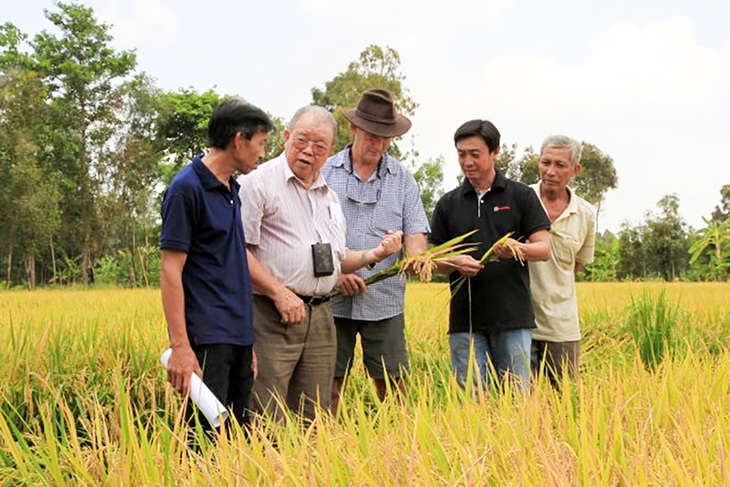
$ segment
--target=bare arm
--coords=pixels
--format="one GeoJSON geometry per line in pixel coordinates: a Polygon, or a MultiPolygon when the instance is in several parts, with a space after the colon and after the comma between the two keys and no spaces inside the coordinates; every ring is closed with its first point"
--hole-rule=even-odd
{"type": "MultiPolygon", "coordinates": [[[[361,292],[367,292],[367,286],[362,278],[353,273],[342,273],[339,278],[335,288],[339,293],[345,296],[352,296],[361,292]]],[[[427,240],[426,235],[422,233],[410,235],[403,237],[403,245],[406,256],[412,256],[427,250],[427,240]]],[[[360,259],[367,261],[371,256],[367,253],[372,251],[368,251],[360,254],[360,259]]],[[[359,253],[355,251],[354,254],[359,253]]]]}
{"type": "Polygon", "coordinates": [[[581,263],[576,262],[574,268],[574,275],[576,276],[581,272],[583,271],[584,267],[585,266],[581,263]]]}
{"type": "Polygon", "coordinates": [[[342,273],[348,274],[364,266],[377,263],[402,249],[402,231],[396,232],[389,232],[383,238],[380,243],[376,248],[362,251],[347,250],[345,259],[341,263],[341,269],[342,273]]]}
{"type": "Polygon", "coordinates": [[[161,253],[161,264],[160,285],[163,308],[167,323],[168,333],[172,353],[168,362],[168,380],[177,391],[186,395],[189,391],[191,373],[195,373],[202,377],[202,371],[188,339],[186,327],[185,312],[185,301],[182,280],[182,273],[187,257],[186,252],[163,249],[161,253]]]}
{"type": "Polygon", "coordinates": [[[415,233],[417,234],[408,235],[403,238],[404,242],[403,244],[406,256],[412,256],[426,251],[428,247],[427,238],[425,234],[421,233],[415,233]]]}
{"type": "Polygon", "coordinates": [[[304,320],[305,314],[305,309],[303,301],[293,292],[278,281],[264,268],[249,249],[250,248],[246,248],[249,271],[254,289],[258,292],[270,298],[274,303],[282,318],[281,320],[282,324],[287,324],[298,325],[304,320]]]}

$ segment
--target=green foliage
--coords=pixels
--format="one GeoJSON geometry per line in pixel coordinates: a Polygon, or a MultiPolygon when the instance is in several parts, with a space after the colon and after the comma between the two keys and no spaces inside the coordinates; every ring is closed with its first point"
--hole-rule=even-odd
{"type": "Polygon", "coordinates": [[[443,169],[445,161],[442,155],[436,158],[431,158],[421,164],[413,174],[420,188],[422,202],[429,221],[431,220],[435,206],[443,193],[442,186],[444,176],[443,169]]]}
{"type": "Polygon", "coordinates": [[[723,280],[727,279],[730,268],[730,260],[727,255],[729,249],[724,245],[730,242],[730,217],[719,224],[714,220],[709,220],[703,217],[706,226],[696,232],[692,236],[693,242],[687,251],[691,254],[689,264],[695,264],[701,258],[703,258],[701,262],[704,277],[713,280],[723,280]]]}
{"type": "Polygon", "coordinates": [[[730,184],[724,184],[720,191],[721,195],[721,199],[720,203],[716,207],[712,214],[712,220],[717,223],[724,221],[730,218],[730,184]]]}
{"type": "Polygon", "coordinates": [[[631,303],[628,309],[626,327],[633,339],[643,363],[648,370],[655,370],[665,358],[669,356],[679,341],[676,332],[679,326],[681,314],[678,304],[671,304],[668,300],[664,291],[655,296],[645,294],[637,299],[631,298],[631,303]]]}
{"type": "Polygon", "coordinates": [[[509,146],[503,143],[495,162],[495,167],[501,171],[509,178],[530,185],[539,181],[538,161],[539,155],[535,154],[531,146],[529,146],[523,150],[523,154],[518,158],[517,153],[518,146],[516,142],[509,146]]]}
{"type": "Polygon", "coordinates": [[[646,248],[647,256],[657,271],[660,277],[667,281],[678,279],[687,267],[687,254],[689,246],[687,236],[687,225],[679,214],[679,197],[675,194],[663,196],[658,205],[660,210],[659,214],[648,213],[646,225],[647,235],[644,241],[646,248]]]}
{"type": "Polygon", "coordinates": [[[658,202],[659,212],[646,212],[644,224],[632,226],[627,223],[622,224],[619,239],[619,259],[617,275],[619,279],[645,279],[657,278],[669,281],[682,278],[688,268],[687,252],[689,248],[688,231],[687,225],[679,215],[679,199],[675,193],[664,197],[658,202]]]}
{"type": "MultiPolygon", "coordinates": [[[[362,93],[367,90],[378,88],[386,89],[392,93],[396,107],[400,113],[406,116],[410,116],[414,114],[418,104],[410,97],[408,89],[404,85],[405,78],[400,69],[400,56],[396,50],[386,46],[370,45],[361,52],[358,60],[350,63],[347,69],[326,83],[323,90],[316,87],[312,89],[312,104],[322,106],[326,108],[333,113],[338,122],[338,133],[335,152],[342,150],[352,139],[349,123],[342,114],[342,109],[355,107],[362,93]]],[[[391,143],[390,152],[397,158],[402,158],[403,154],[396,143],[391,143]]]]}
{"type": "Polygon", "coordinates": [[[269,132],[266,145],[266,155],[263,161],[266,161],[276,157],[284,151],[284,132],[287,126],[287,124],[283,118],[279,117],[275,117],[269,114],[269,116],[276,129],[276,132],[269,132]]]}
{"type": "Polygon", "coordinates": [[[596,282],[605,282],[617,280],[617,276],[620,259],[619,244],[619,239],[609,231],[607,230],[602,233],[597,233],[595,241],[594,260],[591,264],[588,264],[583,272],[577,276],[577,280],[584,280],[596,282]]]}
{"type": "Polygon", "coordinates": [[[167,151],[171,160],[165,165],[163,183],[167,186],[174,176],[180,169],[191,161],[193,157],[204,152],[207,147],[207,126],[210,116],[214,109],[225,97],[218,94],[211,89],[200,94],[191,87],[177,92],[169,92],[164,95],[159,129],[161,137],[166,141],[167,151]]]}
{"type": "Polygon", "coordinates": [[[616,188],[618,184],[618,180],[612,157],[603,153],[594,145],[586,142],[582,142],[583,149],[580,163],[582,168],[580,173],[576,176],[571,185],[580,196],[596,206],[599,210],[608,190],[616,188]]]}

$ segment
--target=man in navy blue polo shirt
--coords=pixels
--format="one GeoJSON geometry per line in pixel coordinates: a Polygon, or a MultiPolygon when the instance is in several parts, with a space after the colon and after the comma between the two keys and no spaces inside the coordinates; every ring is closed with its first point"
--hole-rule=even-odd
{"type": "MultiPolygon", "coordinates": [[[[232,176],[235,171],[247,173],[256,168],[258,161],[264,157],[267,133],[274,128],[265,112],[239,98],[224,100],[214,111],[208,125],[209,152],[194,159],[176,175],[164,196],[162,205],[161,260],[161,294],[172,352],[168,364],[168,380],[179,393],[188,394],[191,373],[196,373],[242,425],[247,423],[251,388],[254,380],[255,358],[253,354],[252,291],[249,267],[258,264],[248,260],[240,217],[239,186],[232,176]]],[[[200,421],[204,427],[208,427],[207,421],[200,421]]]]}
{"type": "Polygon", "coordinates": [[[471,358],[476,362],[483,386],[487,383],[490,362],[501,378],[508,371],[523,391],[529,389],[530,369],[529,365],[532,330],[536,326],[531,304],[528,268],[514,259],[514,246],[519,247],[526,261],[544,261],[550,258],[549,220],[534,191],[526,185],[508,179],[493,166],[499,152],[500,134],[491,122],[473,119],[459,127],[454,136],[460,166],[465,176],[463,185],[444,195],[437,203],[431,227],[430,242],[440,244],[472,230],[479,230],[466,241],[479,246],[474,255],[463,255],[450,260],[451,266],[439,266],[440,271],[448,274],[453,290],[460,273],[469,278],[451,298],[449,331],[452,366],[460,383],[464,385],[471,358]],[[496,241],[509,232],[513,232],[510,245],[495,245],[495,255],[501,260],[482,266],[478,260],[496,241]]]}

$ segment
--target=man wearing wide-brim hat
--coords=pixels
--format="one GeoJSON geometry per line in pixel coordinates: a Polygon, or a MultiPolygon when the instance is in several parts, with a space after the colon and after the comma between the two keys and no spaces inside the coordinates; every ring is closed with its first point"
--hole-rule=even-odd
{"type": "MultiPolygon", "coordinates": [[[[354,250],[372,248],[371,242],[376,242],[389,232],[401,230],[404,235],[404,246],[407,256],[427,250],[428,219],[421,202],[419,188],[413,176],[406,167],[387,152],[391,139],[405,134],[411,128],[411,121],[397,111],[391,93],[383,89],[372,89],[363,93],[356,107],[343,109],[342,113],[349,122],[354,141],[328,160],[322,171],[328,185],[338,194],[347,224],[347,247],[354,250]]],[[[383,400],[387,389],[386,380],[390,380],[395,390],[403,390],[409,367],[404,331],[404,311],[405,277],[397,276],[371,285],[366,293],[354,294],[364,286],[362,279],[390,266],[403,255],[395,254],[369,269],[360,269],[356,274],[342,275],[336,287],[343,296],[336,298],[331,305],[337,329],[338,348],[336,369],[333,385],[331,407],[336,412],[342,384],[352,362],[357,334],[361,337],[364,364],[370,377],[374,379],[379,397],[383,400]]]]}

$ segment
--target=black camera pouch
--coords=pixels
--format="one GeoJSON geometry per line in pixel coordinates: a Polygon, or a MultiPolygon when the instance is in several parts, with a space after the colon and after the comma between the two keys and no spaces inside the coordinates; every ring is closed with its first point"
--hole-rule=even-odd
{"type": "Polygon", "coordinates": [[[315,277],[320,277],[332,275],[334,272],[334,264],[332,254],[331,245],[328,243],[316,243],[311,246],[312,250],[312,254],[314,274],[315,277]]]}

